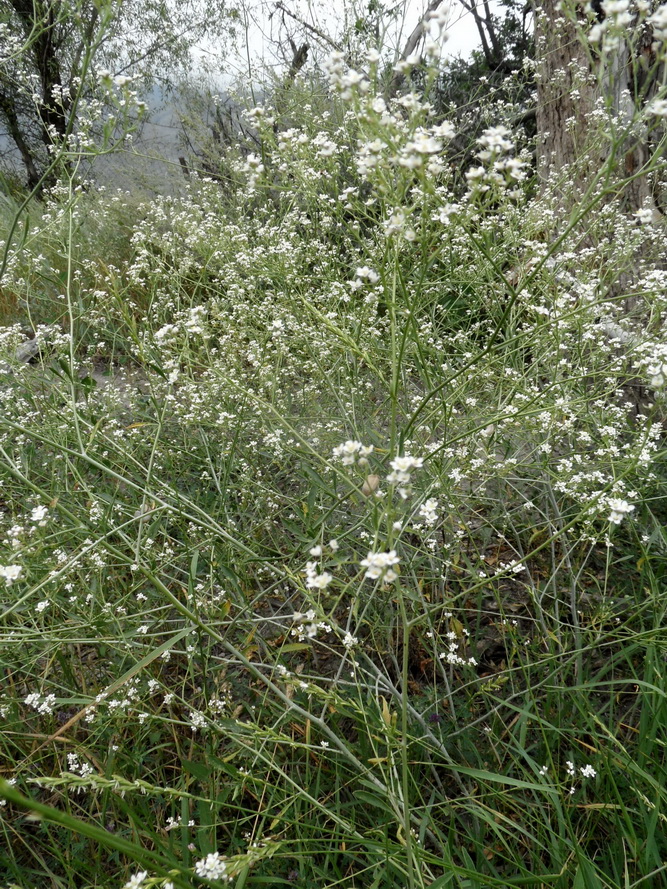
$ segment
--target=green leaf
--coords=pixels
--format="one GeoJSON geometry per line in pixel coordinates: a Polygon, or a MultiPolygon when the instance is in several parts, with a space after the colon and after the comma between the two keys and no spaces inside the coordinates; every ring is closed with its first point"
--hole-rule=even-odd
{"type": "Polygon", "coordinates": [[[181,763],[186,772],[194,776],[198,781],[207,782],[211,774],[211,769],[207,764],[183,759],[181,763]]]}
{"type": "Polygon", "coordinates": [[[357,790],[355,794],[355,798],[383,811],[392,817],[396,817],[396,813],[392,809],[382,798],[366,791],[362,790],[357,790]]]}

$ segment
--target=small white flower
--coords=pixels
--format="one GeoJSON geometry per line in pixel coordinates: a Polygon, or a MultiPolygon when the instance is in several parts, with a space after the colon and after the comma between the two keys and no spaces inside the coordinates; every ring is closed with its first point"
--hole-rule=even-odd
{"type": "Polygon", "coordinates": [[[451,139],[455,136],[456,130],[453,124],[448,121],[443,121],[442,123],[432,128],[432,133],[436,136],[443,138],[451,139]]]}
{"type": "Polygon", "coordinates": [[[195,865],[195,872],[198,876],[209,879],[228,879],[227,868],[226,862],[221,857],[219,852],[211,853],[204,859],[199,860],[195,865]]]}
{"type": "Polygon", "coordinates": [[[635,506],[620,498],[612,498],[608,500],[607,504],[610,510],[610,514],[608,518],[608,522],[619,525],[625,516],[630,514],[635,508],[635,506]]]}
{"type": "Polygon", "coordinates": [[[437,511],[438,505],[436,498],[430,498],[423,503],[419,510],[419,515],[427,525],[434,525],[438,519],[438,515],[437,511]]]}
{"type": "Polygon", "coordinates": [[[0,578],[4,578],[7,586],[10,586],[20,575],[22,571],[22,567],[17,565],[0,566],[0,578]]]}
{"type": "Polygon", "coordinates": [[[580,768],[580,772],[582,776],[587,778],[589,777],[594,778],[597,774],[596,770],[589,764],[585,766],[580,768]]]}
{"type": "Polygon", "coordinates": [[[652,25],[655,38],[661,40],[667,40],[667,4],[663,4],[647,19],[648,23],[652,25]]]}
{"type": "Polygon", "coordinates": [[[387,476],[387,481],[391,484],[408,485],[411,479],[411,470],[421,468],[423,464],[423,458],[416,458],[406,455],[401,457],[397,457],[389,463],[393,471],[387,476]]]}
{"type": "Polygon", "coordinates": [[[201,712],[193,709],[190,714],[189,722],[192,733],[195,733],[200,730],[206,730],[208,727],[206,716],[201,712]]]}
{"type": "Polygon", "coordinates": [[[46,525],[46,521],[45,520],[48,513],[48,508],[40,505],[32,509],[30,520],[34,523],[42,527],[46,525]]]}
{"type": "Polygon", "coordinates": [[[657,389],[663,388],[667,382],[667,362],[662,363],[657,363],[649,365],[646,370],[649,378],[649,383],[652,388],[657,389]]]}
{"type": "Polygon", "coordinates": [[[344,647],[349,650],[358,644],[358,638],[347,632],[344,637],[343,642],[344,647]]]}
{"type": "Polygon", "coordinates": [[[474,182],[484,178],[486,174],[486,170],[483,166],[479,166],[470,168],[465,174],[465,178],[470,182],[474,182]]]}
{"type": "Polygon", "coordinates": [[[488,128],[478,140],[477,140],[484,150],[478,153],[481,159],[488,159],[496,154],[510,151],[513,147],[513,143],[508,137],[512,134],[505,126],[501,125],[488,128]]]}
{"type": "Polygon", "coordinates": [[[373,452],[373,446],[364,446],[360,441],[348,440],[346,442],[334,448],[333,451],[334,456],[340,457],[343,465],[353,465],[361,458],[365,458],[373,452]]]}
{"type": "Polygon", "coordinates": [[[605,30],[604,23],[596,23],[591,29],[589,33],[589,41],[594,44],[599,43],[602,39],[604,35],[605,30]]]}
{"type": "Polygon", "coordinates": [[[37,693],[33,693],[28,695],[24,701],[26,705],[30,706],[42,715],[52,715],[56,702],[55,695],[50,694],[43,697],[37,693]]]}
{"type": "Polygon", "coordinates": [[[405,213],[399,210],[392,214],[383,224],[387,235],[399,234],[404,231],[406,219],[405,213]]]}
{"type": "Polygon", "coordinates": [[[667,117],[667,99],[655,99],[646,107],[646,112],[649,114],[660,117],[667,117]]]}
{"type": "Polygon", "coordinates": [[[130,880],[125,883],[124,889],[140,889],[148,875],[147,871],[141,871],[133,875],[130,880]]]}
{"type": "Polygon", "coordinates": [[[309,576],[306,584],[308,588],[321,589],[325,589],[330,584],[334,577],[328,572],[323,572],[323,573],[316,575],[309,576]]]}
{"type": "Polygon", "coordinates": [[[314,562],[308,562],[306,566],[306,584],[307,588],[318,589],[324,589],[330,584],[334,577],[328,572],[317,573],[317,564],[314,562]]]}
{"type": "Polygon", "coordinates": [[[371,283],[375,283],[379,280],[379,276],[377,272],[371,268],[366,266],[356,268],[356,274],[357,278],[364,279],[368,280],[371,283]]]}
{"type": "Polygon", "coordinates": [[[450,3],[445,3],[429,11],[426,16],[426,21],[435,23],[438,28],[441,29],[447,26],[452,12],[452,8],[450,3]]]}
{"type": "Polygon", "coordinates": [[[643,225],[651,223],[653,220],[653,211],[649,208],[641,208],[633,214],[639,223],[643,225]]]}
{"type": "Polygon", "coordinates": [[[392,582],[398,577],[397,573],[393,570],[392,566],[397,565],[400,560],[394,549],[389,551],[376,553],[369,552],[367,558],[361,561],[360,565],[366,568],[365,577],[374,580],[382,577],[386,582],[392,582]]]}
{"type": "Polygon", "coordinates": [[[423,458],[416,458],[406,455],[401,457],[397,457],[391,461],[390,466],[396,471],[405,472],[415,468],[421,468],[423,464],[423,458]]]}

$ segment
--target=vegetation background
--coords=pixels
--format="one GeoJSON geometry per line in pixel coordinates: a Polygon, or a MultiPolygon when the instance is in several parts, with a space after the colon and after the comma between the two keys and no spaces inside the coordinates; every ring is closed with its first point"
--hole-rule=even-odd
{"type": "Polygon", "coordinates": [[[613,889],[667,885],[665,679],[667,272],[664,222],[667,4],[613,0],[591,5],[461,2],[478,27],[482,47],[467,60],[443,58],[443,46],[454,8],[434,0],[410,23],[407,4],[344,5],[335,22],[281,2],[268,11],[276,63],[224,87],[194,81],[192,42],[246,47],[252,9],[112,0],[3,0],[0,4],[0,124],[13,149],[0,188],[0,575],[1,643],[0,886],[4,889],[234,886],[613,889]],[[139,182],[123,178],[157,93],[181,109],[182,140],[168,176],[152,157],[139,182]]]}

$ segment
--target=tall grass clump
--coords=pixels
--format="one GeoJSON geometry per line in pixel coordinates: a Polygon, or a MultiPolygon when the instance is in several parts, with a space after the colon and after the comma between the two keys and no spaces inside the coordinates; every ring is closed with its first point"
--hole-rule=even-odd
{"type": "Polygon", "coordinates": [[[436,76],[435,58],[425,65],[423,90],[388,98],[373,52],[360,73],[335,54],[297,123],[267,105],[248,111],[260,150],[229,149],[222,179],[192,176],[181,192],[136,207],[131,195],[89,192],[65,176],[21,237],[7,240],[0,337],[0,591],[2,598],[2,889],[203,886],[396,887],[649,887],[665,883],[667,798],[665,645],[667,308],[664,223],[647,213],[622,213],[623,177],[611,160],[575,211],[566,213],[555,185],[533,183],[530,143],[509,125],[515,110],[502,104],[474,147],[475,161],[460,173],[451,122],[433,116],[428,92],[436,76]]]}

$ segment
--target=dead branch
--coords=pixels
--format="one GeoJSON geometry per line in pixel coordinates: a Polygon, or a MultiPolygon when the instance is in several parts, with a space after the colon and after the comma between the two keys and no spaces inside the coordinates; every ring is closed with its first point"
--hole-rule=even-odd
{"type": "Polygon", "coordinates": [[[292,45],[293,52],[293,56],[285,81],[284,86],[287,90],[291,86],[297,74],[305,64],[308,57],[309,46],[305,43],[298,48],[290,41],[292,45]]]}
{"type": "Polygon", "coordinates": [[[276,8],[293,19],[305,29],[316,36],[322,41],[338,51],[342,51],[342,47],[335,41],[321,30],[305,21],[284,6],[280,0],[276,4],[276,8]]]}
{"type": "MultiPolygon", "coordinates": [[[[405,61],[409,56],[413,54],[423,35],[425,30],[424,26],[427,15],[436,10],[444,0],[431,0],[427,8],[424,16],[419,22],[407,40],[399,61],[405,61]]],[[[388,98],[394,97],[397,93],[404,79],[404,74],[396,71],[390,83],[387,94],[388,98]]]]}

